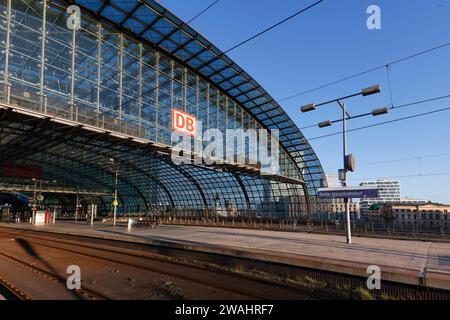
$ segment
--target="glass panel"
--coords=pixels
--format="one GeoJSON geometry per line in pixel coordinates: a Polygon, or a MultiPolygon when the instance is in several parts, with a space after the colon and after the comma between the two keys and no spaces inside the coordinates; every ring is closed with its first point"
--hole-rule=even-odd
{"type": "MultiPolygon", "coordinates": [[[[10,40],[11,48],[9,60],[9,71],[11,78],[28,83],[37,87],[40,81],[40,66],[41,44],[39,31],[42,27],[42,17],[43,7],[41,3],[34,1],[29,0],[25,1],[12,1],[12,16],[14,16],[14,21],[11,26],[10,40]]],[[[61,91],[66,91],[65,73],[63,68],[54,70],[57,78],[62,77],[61,91]]],[[[61,58],[58,62],[62,65],[65,59],[61,58]]],[[[59,50],[54,53],[57,54],[59,50]]]]}

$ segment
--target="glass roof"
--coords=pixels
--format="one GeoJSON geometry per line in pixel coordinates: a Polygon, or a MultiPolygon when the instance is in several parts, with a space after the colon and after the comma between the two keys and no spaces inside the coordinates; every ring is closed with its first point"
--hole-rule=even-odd
{"type": "MultiPolygon", "coordinates": [[[[219,49],[188,25],[155,1],[151,0],[73,0],[68,2],[76,4],[97,16],[107,20],[117,27],[125,29],[137,36],[138,38],[143,39],[197,71],[212,83],[234,99],[267,128],[280,130],[280,142],[291,153],[307,150],[308,159],[303,159],[302,153],[294,158],[300,168],[306,167],[303,164],[304,160],[311,161],[311,156],[315,163],[320,163],[311,147],[298,128],[275,100],[247,73],[219,49]]],[[[311,179],[308,165],[303,171],[305,181],[311,179]]],[[[321,180],[325,178],[321,169],[322,176],[321,180]]]]}

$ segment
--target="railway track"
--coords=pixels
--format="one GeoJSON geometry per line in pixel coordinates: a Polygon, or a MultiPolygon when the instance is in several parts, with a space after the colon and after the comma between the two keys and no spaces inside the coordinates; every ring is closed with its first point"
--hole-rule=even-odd
{"type": "MultiPolygon", "coordinates": [[[[54,237],[33,234],[29,231],[6,231],[0,230],[0,235],[25,240],[32,246],[45,250],[53,250],[81,257],[86,260],[121,265],[182,280],[236,295],[249,299],[263,300],[268,299],[275,299],[279,297],[291,299],[308,300],[315,298],[311,292],[295,286],[265,279],[257,279],[247,275],[232,273],[227,271],[199,265],[188,261],[176,261],[170,258],[150,253],[120,248],[114,248],[104,245],[90,244],[85,242],[73,240],[65,240],[54,237]]],[[[65,279],[60,276],[45,270],[11,255],[0,251],[1,256],[50,280],[65,284],[65,279]]],[[[79,293],[87,299],[109,299],[109,297],[84,285],[79,293]]]]}
{"type": "MultiPolygon", "coordinates": [[[[95,256],[99,262],[110,263],[117,263],[151,271],[170,276],[187,279],[192,282],[199,277],[194,274],[200,270],[207,271],[208,277],[200,277],[201,285],[218,288],[233,288],[227,292],[240,293],[239,299],[266,299],[285,300],[284,296],[275,294],[269,297],[266,293],[275,290],[286,290],[295,294],[291,299],[303,300],[328,299],[346,299],[351,298],[348,291],[343,294],[340,288],[355,288],[364,287],[366,283],[365,278],[327,271],[273,264],[261,261],[223,255],[213,255],[200,251],[168,248],[164,246],[140,244],[132,242],[86,237],[77,235],[59,234],[43,231],[16,229],[0,227],[0,241],[2,236],[9,236],[15,238],[25,237],[39,248],[50,247],[59,247],[52,250],[59,250],[68,254],[86,255],[95,256]],[[147,261],[152,269],[146,269],[136,265],[142,263],[147,261]],[[251,288],[253,284],[257,285],[259,290],[248,292],[247,288],[251,288]],[[233,267],[242,267],[230,273],[230,262],[233,267]],[[220,278],[219,283],[211,282],[211,277],[220,278]],[[316,287],[313,283],[325,284],[326,288],[316,287]],[[100,254],[115,255],[106,257],[106,262],[100,254]],[[223,280],[227,275],[231,281],[223,280]],[[164,262],[166,267],[157,264],[164,262]],[[85,250],[95,250],[89,253],[85,250]],[[139,258],[138,262],[134,261],[135,258],[139,258]],[[192,267],[187,269],[182,267],[192,267]]],[[[449,295],[448,291],[421,286],[417,286],[388,281],[383,281],[382,294],[386,297],[398,299],[437,300],[448,300],[449,295]]],[[[206,299],[214,299],[231,300],[227,298],[211,298],[207,295],[206,299]]],[[[196,297],[188,294],[190,300],[196,297]]],[[[358,299],[358,294],[351,297],[358,299]]]]}
{"type": "Polygon", "coordinates": [[[19,289],[12,283],[8,280],[1,277],[0,278],[0,296],[8,300],[30,300],[30,297],[24,292],[19,289]]]}
{"type": "MultiPolygon", "coordinates": [[[[32,264],[22,260],[0,251],[0,258],[4,259],[10,262],[35,274],[40,277],[57,283],[61,285],[66,285],[66,279],[56,274],[48,272],[32,264]]],[[[20,300],[32,300],[25,292],[18,288],[9,281],[0,277],[0,282],[13,294],[20,300]]],[[[88,300],[108,300],[109,298],[98,292],[88,288],[84,287],[84,288],[75,290],[78,294],[88,300]]]]}

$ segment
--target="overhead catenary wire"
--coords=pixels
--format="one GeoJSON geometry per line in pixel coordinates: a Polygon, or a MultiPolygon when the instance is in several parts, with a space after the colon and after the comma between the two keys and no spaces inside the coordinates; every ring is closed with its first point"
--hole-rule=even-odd
{"type": "Polygon", "coordinates": [[[198,18],[202,15],[207,11],[217,4],[217,3],[221,1],[222,0],[216,0],[211,4],[201,11],[196,15],[184,24],[189,24],[198,18]]]}
{"type": "Polygon", "coordinates": [[[266,33],[271,30],[292,19],[297,16],[313,8],[321,3],[325,1],[326,0],[319,0],[308,6],[296,12],[290,16],[278,22],[258,33],[237,44],[223,52],[223,54],[230,53],[228,52],[232,51],[245,44],[266,33]]]}
{"type": "Polygon", "coordinates": [[[384,164],[397,162],[412,161],[412,160],[425,159],[433,158],[450,156],[450,153],[441,153],[439,154],[427,155],[423,155],[412,157],[395,159],[385,160],[370,162],[359,164],[359,166],[367,166],[380,164],[384,164]]]}
{"type": "MultiPolygon", "coordinates": [[[[443,176],[450,175],[450,172],[440,172],[436,173],[429,173],[417,174],[405,175],[389,176],[389,178],[394,179],[406,178],[421,177],[443,176]]],[[[377,179],[383,179],[387,177],[373,177],[371,178],[351,179],[348,180],[353,181],[365,181],[377,179]]]]}
{"type": "Polygon", "coordinates": [[[351,75],[329,82],[307,90],[300,92],[294,94],[277,100],[276,102],[282,102],[288,100],[319,90],[342,82],[364,75],[381,69],[386,68],[386,66],[391,66],[417,57],[446,47],[450,46],[450,42],[445,43],[420,52],[383,64],[351,75]]]}
{"type": "MultiPolygon", "coordinates": [[[[375,161],[372,162],[362,163],[357,166],[361,167],[383,164],[402,162],[416,160],[429,159],[441,157],[446,157],[450,156],[450,153],[439,153],[441,154],[423,155],[394,159],[375,161]]],[[[425,174],[420,173],[412,176],[416,176],[438,175],[439,174],[423,173],[425,174]]],[[[404,177],[408,177],[411,175],[406,175],[408,176],[402,176],[390,177],[393,178],[404,177]]],[[[363,180],[371,180],[369,179],[360,179],[363,180]]],[[[355,181],[357,181],[356,178],[355,181]]],[[[447,173],[442,173],[445,174],[447,173]]]]}

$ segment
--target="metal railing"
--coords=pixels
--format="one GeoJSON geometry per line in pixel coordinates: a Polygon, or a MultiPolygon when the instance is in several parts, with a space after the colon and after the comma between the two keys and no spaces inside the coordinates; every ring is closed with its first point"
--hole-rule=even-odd
{"type": "Polygon", "coordinates": [[[102,190],[104,191],[97,191],[82,189],[73,188],[60,186],[40,186],[37,189],[34,185],[18,184],[13,184],[9,183],[5,184],[0,182],[0,191],[7,192],[32,192],[36,191],[50,193],[54,193],[77,194],[89,195],[104,196],[111,196],[113,193],[102,190]]]}
{"type": "Polygon", "coordinates": [[[45,95],[41,95],[37,93],[31,92],[6,84],[0,84],[0,102],[6,105],[32,111],[43,115],[73,122],[84,125],[89,125],[100,129],[122,134],[141,139],[147,139],[149,134],[145,127],[132,122],[140,120],[138,118],[125,116],[129,118],[128,121],[124,119],[120,119],[107,114],[115,113],[115,110],[102,110],[98,111],[93,107],[89,106],[73,105],[67,102],[51,98],[45,95]]]}
{"type": "MultiPolygon", "coordinates": [[[[282,219],[276,218],[256,218],[250,219],[244,216],[228,217],[199,217],[188,215],[166,215],[161,217],[161,224],[210,226],[253,229],[264,230],[274,230],[296,232],[313,232],[345,235],[346,227],[344,221],[320,220],[315,220],[309,221],[305,218],[299,218],[295,219],[289,218],[282,219]]],[[[418,219],[414,221],[382,221],[378,219],[362,219],[351,221],[351,231],[356,235],[371,235],[383,237],[416,238],[437,238],[450,240],[450,220],[442,220],[430,223],[431,221],[418,219]]]]}

